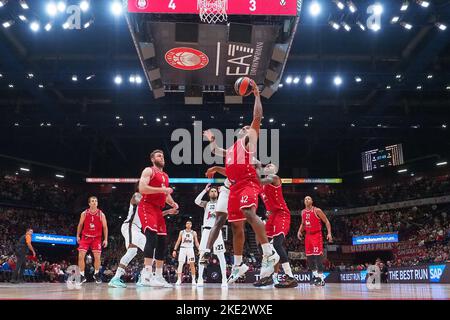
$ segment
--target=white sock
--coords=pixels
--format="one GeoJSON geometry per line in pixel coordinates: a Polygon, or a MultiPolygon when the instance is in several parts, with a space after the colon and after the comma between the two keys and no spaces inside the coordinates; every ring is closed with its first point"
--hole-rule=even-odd
{"type": "Polygon", "coordinates": [[[314,277],[318,277],[319,276],[317,271],[313,271],[312,273],[314,277]]]}
{"type": "Polygon", "coordinates": [[[241,264],[243,260],[243,256],[241,255],[234,255],[234,265],[238,266],[241,265],[241,264]]]}
{"type": "Polygon", "coordinates": [[[151,274],[153,270],[153,269],[152,265],[146,265],[145,267],[145,271],[146,273],[150,273],[151,274]]]}
{"type": "Polygon", "coordinates": [[[290,277],[293,278],[293,275],[289,262],[286,262],[282,264],[282,267],[285,273],[286,274],[290,277]]]}
{"type": "Polygon", "coordinates": [[[199,273],[198,278],[199,280],[203,280],[204,265],[200,264],[199,263],[198,269],[199,267],[199,273]]]}
{"type": "Polygon", "coordinates": [[[205,252],[206,252],[210,253],[211,251],[212,250],[205,248],[207,249],[202,250],[205,252]]]}
{"type": "Polygon", "coordinates": [[[95,274],[98,274],[99,272],[99,270],[95,270],[95,274]]]}
{"type": "Polygon", "coordinates": [[[221,271],[222,277],[222,281],[226,281],[227,277],[226,272],[226,262],[224,253],[221,253],[217,254],[218,259],[219,259],[221,271]]]}
{"type": "Polygon", "coordinates": [[[80,271],[80,275],[83,276],[85,276],[85,272],[84,271],[80,271]]]}
{"type": "Polygon", "coordinates": [[[158,277],[162,277],[162,272],[163,268],[162,267],[160,268],[157,267],[155,271],[155,275],[158,277]]]}
{"type": "Polygon", "coordinates": [[[121,268],[123,267],[118,267],[118,268],[115,274],[114,278],[118,279],[122,278],[120,277],[125,274],[125,269],[121,268]]]}
{"type": "Polygon", "coordinates": [[[270,243],[266,243],[261,245],[263,253],[263,255],[268,256],[272,255],[272,249],[270,243]]]}

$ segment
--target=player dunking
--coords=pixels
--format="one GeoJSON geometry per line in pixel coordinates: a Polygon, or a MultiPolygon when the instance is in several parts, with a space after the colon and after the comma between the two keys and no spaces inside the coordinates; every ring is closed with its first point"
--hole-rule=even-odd
{"type": "Polygon", "coordinates": [[[196,231],[192,230],[192,223],[189,219],[186,223],[186,229],[181,231],[180,232],[172,254],[175,259],[177,251],[179,245],[181,244],[180,249],[178,261],[179,262],[177,271],[177,275],[178,279],[175,285],[181,285],[182,281],[182,270],[186,260],[190,266],[192,278],[192,285],[196,285],[195,276],[196,278],[195,261],[194,244],[199,251],[199,244],[197,235],[196,231]]]}
{"type": "MultiPolygon", "coordinates": [[[[263,256],[260,277],[264,278],[272,275],[274,271],[274,266],[279,260],[278,254],[271,248],[266,234],[264,225],[260,218],[256,215],[256,211],[258,204],[258,199],[261,187],[253,161],[260,129],[263,112],[259,90],[256,85],[253,85],[253,92],[255,96],[255,101],[253,115],[253,120],[250,126],[246,126],[241,129],[238,134],[238,139],[233,146],[226,150],[219,148],[215,144],[211,146],[214,153],[225,157],[225,165],[226,175],[232,184],[230,188],[230,193],[228,205],[228,220],[231,224],[233,234],[234,262],[233,268],[228,283],[233,283],[240,277],[245,274],[249,267],[242,262],[245,238],[244,229],[245,220],[249,223],[256,234],[257,240],[261,245],[263,250],[263,256]]],[[[210,143],[215,143],[215,137],[208,129],[204,134],[210,143]]]]}
{"type": "Polygon", "coordinates": [[[106,217],[102,211],[98,207],[98,198],[92,195],[88,200],[89,208],[82,212],[77,229],[77,242],[79,243],[78,266],[80,270],[81,279],[81,283],[86,282],[85,273],[85,257],[88,250],[91,249],[94,256],[94,279],[97,284],[102,282],[99,273],[101,261],[101,256],[102,246],[106,249],[108,242],[108,230],[106,217]],[[102,234],[104,238],[102,243],[102,234]]]}
{"type": "Polygon", "coordinates": [[[298,239],[301,240],[303,232],[305,230],[305,253],[307,257],[308,265],[312,272],[312,276],[313,284],[320,286],[324,286],[325,284],[323,272],[323,261],[322,263],[323,254],[322,222],[325,223],[327,230],[327,240],[332,243],[331,225],[325,214],[320,208],[314,207],[312,197],[306,196],[304,199],[305,208],[302,212],[302,221],[297,234],[298,239]]]}
{"type": "MultiPolygon", "coordinates": [[[[272,164],[268,164],[262,170],[265,177],[260,179],[263,186],[263,191],[261,195],[265,205],[270,214],[266,223],[265,227],[268,238],[272,240],[274,248],[280,257],[280,260],[276,267],[275,280],[277,276],[280,263],[286,275],[285,281],[280,283],[276,283],[274,287],[281,288],[290,288],[297,287],[297,282],[294,277],[289,262],[287,253],[284,247],[284,241],[290,229],[290,223],[291,219],[290,215],[290,211],[284,199],[281,179],[277,175],[278,169],[276,165],[272,164]]],[[[263,278],[256,282],[254,286],[262,286],[274,284],[272,277],[263,278]]]]}
{"type": "MultiPolygon", "coordinates": [[[[200,245],[200,256],[204,258],[204,253],[207,248],[207,244],[211,230],[214,227],[216,220],[218,201],[219,196],[217,188],[211,188],[209,183],[204,190],[195,198],[195,204],[203,208],[204,208],[204,213],[202,231],[200,245]],[[203,196],[208,192],[209,197],[209,201],[202,201],[203,196]]],[[[222,277],[222,286],[227,286],[226,272],[225,247],[222,234],[219,228],[218,237],[214,240],[212,249],[214,253],[219,259],[222,277]]],[[[203,286],[203,275],[205,264],[199,262],[199,273],[197,285],[199,286],[203,286]]],[[[224,206],[226,207],[228,199],[224,206]]],[[[211,253],[211,247],[208,252],[211,253]]]]}
{"type": "Polygon", "coordinates": [[[143,195],[142,199],[139,203],[138,210],[139,217],[142,225],[142,230],[146,238],[146,243],[144,249],[144,268],[141,273],[141,283],[145,286],[154,286],[153,275],[152,271],[154,257],[156,261],[156,269],[155,273],[157,277],[164,281],[160,286],[168,286],[162,276],[162,269],[165,256],[166,226],[162,211],[166,204],[177,210],[179,205],[172,199],[171,194],[173,191],[169,186],[169,177],[163,170],[165,163],[163,150],[154,150],[150,155],[150,159],[153,165],[144,169],[139,182],[139,192],[143,195]]]}

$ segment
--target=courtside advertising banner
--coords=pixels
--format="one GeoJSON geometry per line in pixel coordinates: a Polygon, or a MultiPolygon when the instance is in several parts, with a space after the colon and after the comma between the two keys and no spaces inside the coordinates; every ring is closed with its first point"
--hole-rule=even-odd
{"type": "Polygon", "coordinates": [[[32,242],[39,243],[57,244],[70,245],[76,245],[77,243],[76,237],[70,236],[57,235],[49,234],[44,234],[34,233],[32,236],[32,242]]]}
{"type": "Polygon", "coordinates": [[[386,243],[394,243],[398,242],[398,233],[384,233],[382,234],[375,234],[358,236],[354,236],[352,239],[353,245],[371,244],[386,243]]]}

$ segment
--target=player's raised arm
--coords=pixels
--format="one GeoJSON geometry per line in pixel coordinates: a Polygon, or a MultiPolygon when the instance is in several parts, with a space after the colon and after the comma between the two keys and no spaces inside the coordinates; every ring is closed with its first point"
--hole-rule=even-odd
{"type": "Polygon", "coordinates": [[[77,241],[79,244],[80,240],[80,236],[83,226],[85,219],[85,211],[83,211],[80,216],[79,225],[78,223],[77,230],[77,241]]]}
{"type": "Polygon", "coordinates": [[[194,203],[199,206],[204,208],[206,206],[207,202],[208,201],[202,201],[203,196],[209,191],[211,183],[210,185],[210,183],[206,185],[205,189],[201,191],[199,195],[195,198],[194,203]]]}
{"type": "Polygon", "coordinates": [[[102,223],[104,239],[103,242],[103,247],[106,248],[108,244],[108,231],[107,220],[105,214],[102,213],[102,223]]]}
{"type": "Polygon", "coordinates": [[[214,178],[212,177],[216,174],[214,173],[218,173],[226,177],[226,169],[223,167],[216,166],[209,168],[205,174],[208,178],[214,178]]]}
{"type": "Polygon", "coordinates": [[[255,100],[253,114],[253,119],[251,125],[251,129],[253,129],[254,133],[252,134],[256,134],[256,137],[253,137],[257,139],[259,135],[261,123],[263,115],[263,109],[260,97],[259,89],[255,83],[254,86],[253,92],[255,96],[255,100]]]}
{"type": "Polygon", "coordinates": [[[148,185],[153,175],[153,169],[149,167],[148,167],[143,170],[139,183],[139,193],[144,194],[149,194],[164,193],[168,195],[172,193],[174,191],[170,188],[162,187],[153,187],[148,185]]]}
{"type": "Polygon", "coordinates": [[[225,157],[226,153],[226,150],[217,146],[217,144],[215,141],[215,137],[211,130],[207,130],[203,132],[203,135],[210,143],[211,152],[216,155],[219,156],[225,157]]]}
{"type": "Polygon", "coordinates": [[[320,219],[325,223],[327,230],[327,239],[330,243],[331,242],[333,241],[331,231],[331,225],[327,217],[323,211],[321,209],[317,208],[316,207],[316,212],[320,219]]]}

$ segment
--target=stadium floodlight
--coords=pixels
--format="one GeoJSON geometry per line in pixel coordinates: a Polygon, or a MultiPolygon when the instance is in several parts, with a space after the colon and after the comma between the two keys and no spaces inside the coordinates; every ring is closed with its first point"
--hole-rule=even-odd
{"type": "Polygon", "coordinates": [[[336,86],[340,86],[341,85],[343,81],[341,77],[339,76],[335,76],[333,80],[333,81],[336,86]]]}
{"type": "Polygon", "coordinates": [[[2,25],[4,28],[8,28],[14,24],[14,20],[7,20],[9,21],[5,21],[2,25]]]}
{"type": "Polygon", "coordinates": [[[355,77],[355,82],[359,83],[362,82],[362,78],[358,76],[355,77]]]}
{"type": "Polygon", "coordinates": [[[363,32],[364,30],[365,32],[366,28],[363,23],[362,23],[359,21],[356,22],[356,23],[363,32]]]}
{"type": "Polygon", "coordinates": [[[398,22],[400,19],[400,17],[398,16],[394,16],[391,20],[390,22],[393,24],[398,22]]]}
{"type": "Polygon", "coordinates": [[[288,76],[285,81],[286,81],[287,84],[291,84],[293,80],[294,79],[290,76],[288,76]]]}
{"type": "Polygon", "coordinates": [[[309,86],[310,85],[313,83],[313,79],[312,76],[308,75],[305,77],[305,84],[309,86]]]}
{"type": "Polygon", "coordinates": [[[136,75],[135,80],[137,84],[141,84],[142,83],[142,79],[141,76],[137,76],[136,75]]]}
{"type": "Polygon", "coordinates": [[[444,161],[436,163],[436,166],[443,166],[447,165],[447,161],[444,161]]]}
{"type": "Polygon", "coordinates": [[[122,5],[119,1],[114,1],[111,5],[111,11],[114,16],[118,16],[121,15],[123,10],[122,5]]]}
{"type": "Polygon", "coordinates": [[[66,5],[65,1],[59,1],[57,5],[57,8],[59,12],[64,12],[66,9],[66,5]]]}
{"type": "Polygon", "coordinates": [[[407,10],[409,6],[409,2],[407,1],[403,1],[402,5],[400,9],[400,11],[405,11],[407,10]]]}
{"type": "Polygon", "coordinates": [[[29,8],[29,6],[25,0],[20,0],[19,2],[21,7],[25,10],[28,10],[29,8]]]}
{"type": "Polygon", "coordinates": [[[441,23],[437,22],[439,23],[436,23],[436,25],[438,28],[439,29],[442,31],[444,31],[448,28],[447,27],[445,24],[441,23]]]}
{"type": "Polygon", "coordinates": [[[373,11],[375,15],[381,15],[383,12],[383,7],[380,3],[376,3],[375,5],[374,3],[374,11],[373,11]]]}
{"type": "Polygon", "coordinates": [[[338,0],[333,0],[333,1],[340,10],[343,10],[345,7],[344,3],[342,1],[338,0]]]}
{"type": "Polygon", "coordinates": [[[420,0],[416,0],[417,4],[418,4],[423,7],[425,8],[429,7],[430,3],[427,1],[420,0]]]}
{"type": "Polygon", "coordinates": [[[404,168],[406,169],[401,169],[396,172],[400,173],[404,173],[408,171],[408,169],[404,168]]]}
{"type": "Polygon", "coordinates": [[[406,22],[402,22],[399,24],[403,27],[408,30],[411,30],[413,26],[409,23],[406,22]]]}
{"type": "Polygon", "coordinates": [[[29,172],[30,172],[30,169],[25,167],[20,167],[20,171],[29,172]]]}
{"type": "Polygon", "coordinates": [[[18,18],[22,21],[24,22],[28,20],[27,19],[25,15],[19,15],[18,18]]]}
{"type": "Polygon", "coordinates": [[[294,84],[298,84],[300,81],[300,77],[295,77],[293,81],[294,84]]]}
{"type": "Polygon", "coordinates": [[[115,84],[119,85],[122,84],[123,79],[122,78],[120,75],[116,75],[118,76],[115,76],[114,80],[115,84]]]}
{"type": "Polygon", "coordinates": [[[346,22],[342,22],[342,25],[347,32],[349,32],[351,29],[350,24],[349,26],[346,22]]]}
{"type": "Polygon", "coordinates": [[[33,21],[32,23],[31,21],[30,28],[33,32],[35,32],[39,31],[40,27],[40,26],[39,22],[35,21],[33,21]]]}
{"type": "Polygon", "coordinates": [[[80,5],[80,9],[84,12],[88,10],[89,8],[89,1],[85,0],[83,0],[82,2],[81,0],[79,7],[80,5]]]}
{"type": "Polygon", "coordinates": [[[318,16],[321,12],[321,6],[317,1],[313,1],[310,5],[309,10],[310,14],[314,17],[318,16]]]}
{"type": "Polygon", "coordinates": [[[52,2],[47,3],[46,7],[46,11],[49,16],[52,17],[56,16],[56,15],[58,12],[58,8],[55,2],[51,1],[52,2]]]}
{"type": "Polygon", "coordinates": [[[44,28],[46,31],[50,31],[52,29],[52,25],[49,21],[45,26],[44,28]]]}
{"type": "Polygon", "coordinates": [[[347,1],[347,4],[349,9],[351,13],[355,13],[357,10],[356,5],[351,1],[347,1]]]}
{"type": "Polygon", "coordinates": [[[329,23],[335,30],[339,30],[340,29],[340,25],[336,22],[334,21],[330,21],[329,23]]]}
{"type": "Polygon", "coordinates": [[[366,180],[371,179],[374,177],[371,175],[366,175],[368,176],[364,176],[365,181],[366,180]]]}

